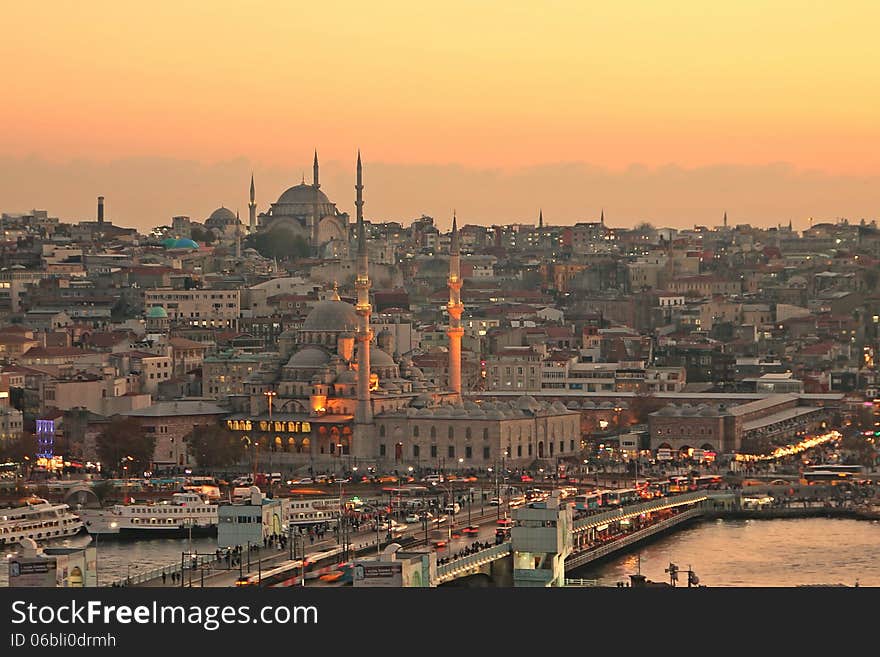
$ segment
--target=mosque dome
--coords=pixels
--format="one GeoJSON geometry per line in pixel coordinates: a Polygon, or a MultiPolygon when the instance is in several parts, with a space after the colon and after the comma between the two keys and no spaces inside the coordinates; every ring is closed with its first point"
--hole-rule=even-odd
{"type": "Polygon", "coordinates": [[[300,368],[319,368],[323,367],[329,363],[330,357],[326,351],[317,347],[304,347],[293,354],[287,363],[287,367],[300,368]]]}
{"type": "Polygon", "coordinates": [[[357,374],[355,370],[345,370],[336,378],[336,383],[342,384],[352,384],[352,385],[357,383],[357,374]]]}
{"type": "Polygon", "coordinates": [[[540,407],[540,405],[534,397],[529,395],[525,395],[520,397],[517,401],[517,407],[521,410],[527,410],[533,412],[537,411],[540,407]]]}
{"type": "Polygon", "coordinates": [[[278,205],[287,204],[330,204],[331,202],[326,195],[313,185],[304,183],[291,187],[281,194],[277,202],[278,205]]]}
{"type": "Polygon", "coordinates": [[[551,410],[559,413],[563,413],[567,411],[566,407],[558,400],[553,402],[550,406],[551,410]]]}
{"type": "Polygon", "coordinates": [[[302,330],[311,331],[356,331],[358,323],[358,317],[353,305],[338,300],[325,300],[317,303],[308,315],[302,325],[302,330]]]}
{"type": "Polygon", "coordinates": [[[160,306],[153,306],[148,309],[146,313],[146,318],[151,319],[164,319],[168,318],[168,314],[164,307],[160,306]]]}
{"type": "MultiPolygon", "coordinates": [[[[193,240],[188,238],[174,239],[171,243],[165,245],[165,248],[172,249],[199,249],[199,244],[193,240]]],[[[166,240],[163,244],[165,244],[166,240]]]]}
{"type": "Polygon", "coordinates": [[[388,353],[381,349],[375,348],[370,349],[370,363],[371,369],[374,367],[394,367],[396,364],[393,359],[388,353]]]}
{"type": "Polygon", "coordinates": [[[205,225],[210,228],[221,228],[227,225],[233,225],[239,222],[235,214],[230,210],[224,207],[221,207],[212,212],[209,218],[205,221],[205,225]]]}

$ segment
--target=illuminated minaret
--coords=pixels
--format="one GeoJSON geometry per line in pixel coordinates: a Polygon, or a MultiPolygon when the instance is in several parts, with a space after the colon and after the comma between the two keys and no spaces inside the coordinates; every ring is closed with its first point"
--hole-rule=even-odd
{"type": "Polygon", "coordinates": [[[254,177],[252,172],[252,176],[250,186],[250,198],[248,206],[249,210],[249,225],[250,233],[253,234],[256,232],[256,211],[255,192],[254,177]]]}
{"type": "MultiPolygon", "coordinates": [[[[355,414],[355,425],[371,425],[373,420],[370,394],[370,345],[372,337],[370,325],[371,308],[369,297],[370,282],[368,267],[368,257],[363,219],[362,180],[362,170],[359,152],[358,155],[356,192],[357,190],[357,269],[355,285],[357,293],[356,311],[360,320],[357,333],[358,350],[357,355],[357,402],[355,414]]],[[[359,444],[365,444],[362,439],[359,444]]]]}
{"type": "Polygon", "coordinates": [[[461,380],[461,342],[464,331],[460,322],[463,309],[460,294],[462,284],[460,276],[460,257],[459,240],[456,217],[454,212],[450,245],[450,258],[448,284],[449,292],[449,300],[447,306],[449,317],[449,326],[447,330],[449,341],[449,388],[458,395],[460,400],[462,387],[461,380]]]}

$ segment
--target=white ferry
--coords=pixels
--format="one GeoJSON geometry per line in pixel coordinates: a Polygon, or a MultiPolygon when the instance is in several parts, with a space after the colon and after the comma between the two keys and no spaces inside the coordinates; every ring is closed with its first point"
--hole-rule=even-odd
{"type": "Polygon", "coordinates": [[[314,524],[327,523],[334,526],[339,518],[340,503],[338,498],[297,499],[289,498],[283,502],[282,511],[282,521],[283,525],[305,526],[314,524]]]}
{"type": "Polygon", "coordinates": [[[0,508],[0,545],[17,545],[23,538],[31,538],[39,544],[69,538],[77,534],[83,527],[83,521],[70,510],[68,504],[51,503],[41,498],[31,498],[24,507],[0,508]]]}
{"type": "Polygon", "coordinates": [[[147,504],[118,504],[109,509],[92,510],[84,509],[77,511],[89,534],[105,537],[132,538],[207,536],[213,536],[217,534],[218,514],[217,505],[203,500],[197,493],[174,493],[171,500],[147,504]]]}

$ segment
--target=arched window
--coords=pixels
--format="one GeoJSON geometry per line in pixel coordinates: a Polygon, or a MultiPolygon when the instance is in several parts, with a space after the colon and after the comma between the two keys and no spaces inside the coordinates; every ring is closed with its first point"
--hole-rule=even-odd
{"type": "Polygon", "coordinates": [[[416,424],[413,428],[413,436],[414,438],[418,438],[419,436],[419,426],[417,425],[416,424]]]}
{"type": "Polygon", "coordinates": [[[470,427],[467,427],[466,430],[466,440],[471,440],[472,436],[472,431],[470,427]]]}
{"type": "Polygon", "coordinates": [[[436,439],[436,427],[434,426],[432,426],[430,430],[430,436],[432,439],[436,439]]]}
{"type": "Polygon", "coordinates": [[[453,440],[454,438],[454,429],[451,425],[448,429],[448,438],[449,440],[453,440]]]}
{"type": "Polygon", "coordinates": [[[382,437],[384,438],[386,434],[386,430],[384,425],[380,425],[379,432],[380,437],[382,437]]]}
{"type": "Polygon", "coordinates": [[[489,438],[489,430],[488,428],[484,428],[483,431],[483,440],[488,440],[489,438]]]}

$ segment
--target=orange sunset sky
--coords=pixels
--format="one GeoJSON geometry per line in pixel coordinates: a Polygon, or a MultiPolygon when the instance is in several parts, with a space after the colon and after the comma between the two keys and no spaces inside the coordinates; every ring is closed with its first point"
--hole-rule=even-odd
{"type": "Polygon", "coordinates": [[[353,213],[355,149],[364,155],[367,219],[408,221],[425,213],[447,227],[454,207],[462,221],[476,223],[534,221],[539,207],[550,224],[594,220],[604,206],[609,225],[626,226],[644,220],[676,226],[718,222],[726,209],[733,223],[808,225],[808,218],[877,218],[880,198],[880,4],[873,2],[758,2],[546,0],[542,2],[450,1],[442,3],[325,0],[321,2],[90,2],[15,3],[4,6],[0,56],[3,62],[0,145],[0,210],[13,213],[41,207],[66,220],[93,218],[95,196],[106,195],[109,217],[116,223],[144,228],[165,223],[176,213],[202,220],[221,204],[246,214],[248,178],[254,170],[260,212],[311,169],[312,150],[317,147],[322,161],[322,188],[341,210],[353,213]]]}

